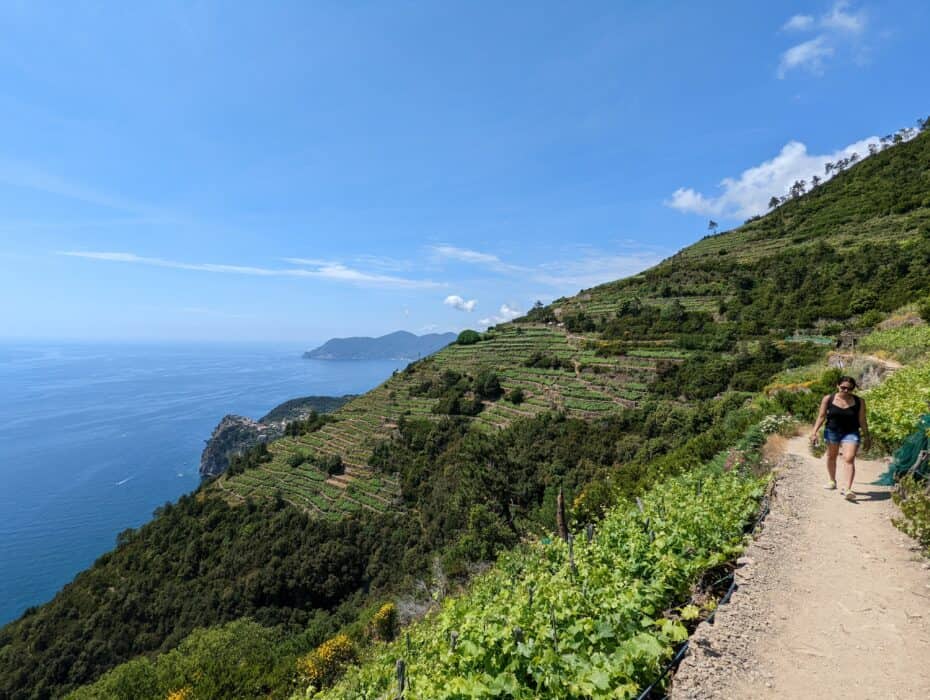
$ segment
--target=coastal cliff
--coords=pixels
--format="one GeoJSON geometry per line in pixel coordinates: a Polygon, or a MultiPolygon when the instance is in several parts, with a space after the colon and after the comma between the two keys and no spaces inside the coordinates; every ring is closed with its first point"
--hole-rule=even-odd
{"type": "Polygon", "coordinates": [[[326,413],[336,410],[353,397],[347,395],[340,397],[314,396],[293,399],[279,405],[257,420],[242,416],[231,414],[224,416],[212,432],[201,455],[199,471],[202,478],[215,477],[225,472],[233,455],[240,454],[249,447],[281,437],[288,422],[306,418],[311,412],[326,413]]]}

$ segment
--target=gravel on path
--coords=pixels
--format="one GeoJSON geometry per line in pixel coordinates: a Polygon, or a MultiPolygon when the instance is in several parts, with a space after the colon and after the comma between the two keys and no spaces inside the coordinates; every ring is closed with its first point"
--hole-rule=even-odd
{"type": "Polygon", "coordinates": [[[923,700],[930,698],[930,566],[913,542],[889,522],[896,511],[888,488],[870,484],[886,467],[881,461],[858,460],[855,488],[860,497],[854,504],[844,500],[839,491],[823,490],[827,475],[823,461],[811,457],[804,437],[789,441],[783,465],[779,470],[771,510],[758,534],[740,559],[736,574],[737,586],[729,603],[719,608],[713,624],[702,623],[692,636],[687,655],[673,678],[671,700],[731,700],[735,698],[817,698],[923,700]]]}

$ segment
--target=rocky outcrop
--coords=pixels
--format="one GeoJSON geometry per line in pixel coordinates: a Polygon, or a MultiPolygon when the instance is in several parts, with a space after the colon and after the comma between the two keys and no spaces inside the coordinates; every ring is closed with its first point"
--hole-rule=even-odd
{"type": "Polygon", "coordinates": [[[287,422],[306,418],[312,410],[318,413],[327,413],[335,410],[351,399],[351,394],[341,397],[310,396],[291,400],[279,405],[257,421],[250,418],[231,414],[224,416],[207,441],[201,457],[199,471],[202,478],[208,478],[220,475],[228,468],[232,455],[240,454],[250,447],[283,436],[287,422]]]}
{"type": "Polygon", "coordinates": [[[240,454],[246,449],[259,443],[279,437],[284,434],[284,423],[262,423],[246,417],[231,414],[223,417],[212,433],[201,456],[199,472],[202,478],[217,476],[226,470],[233,455],[240,454]]]}

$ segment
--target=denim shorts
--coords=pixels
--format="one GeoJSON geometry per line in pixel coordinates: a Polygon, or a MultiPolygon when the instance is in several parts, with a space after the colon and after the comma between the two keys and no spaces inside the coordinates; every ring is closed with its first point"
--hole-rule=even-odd
{"type": "Polygon", "coordinates": [[[843,433],[829,429],[825,429],[824,434],[825,443],[832,444],[851,443],[856,444],[860,444],[860,435],[858,431],[846,433],[843,433]]]}

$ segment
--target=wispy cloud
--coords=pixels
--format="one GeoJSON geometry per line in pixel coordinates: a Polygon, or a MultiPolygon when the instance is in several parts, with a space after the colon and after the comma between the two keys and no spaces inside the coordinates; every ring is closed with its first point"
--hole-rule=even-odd
{"type": "Polygon", "coordinates": [[[850,11],[850,2],[841,0],[835,3],[831,9],[831,11],[823,16],[820,21],[820,25],[826,29],[852,34],[860,34],[865,31],[867,24],[867,18],[864,11],[850,11]]]}
{"type": "Polygon", "coordinates": [[[606,282],[628,277],[655,265],[668,255],[668,251],[644,247],[638,250],[631,250],[623,254],[614,254],[601,251],[590,251],[580,258],[574,259],[564,259],[558,262],[544,264],[534,276],[535,281],[568,291],[592,287],[606,282]]]}
{"type": "Polygon", "coordinates": [[[294,258],[286,259],[300,268],[272,268],[212,263],[191,263],[154,257],[147,257],[125,252],[61,251],[59,255],[93,260],[144,265],[148,266],[195,271],[271,277],[294,277],[330,280],[364,286],[413,289],[424,289],[441,287],[445,285],[429,280],[418,280],[365,272],[351,268],[336,262],[294,258]]]}
{"type": "Polygon", "coordinates": [[[611,253],[599,250],[585,249],[577,250],[560,255],[557,262],[549,262],[534,266],[513,264],[505,261],[495,254],[446,245],[433,247],[433,251],[437,256],[480,266],[493,271],[556,288],[562,293],[573,292],[580,288],[593,286],[637,273],[659,262],[667,253],[647,246],[625,243],[621,247],[627,249],[623,254],[611,253]]]}
{"type": "Polygon", "coordinates": [[[779,79],[783,79],[791,70],[804,69],[809,73],[818,76],[824,73],[824,60],[834,55],[835,49],[827,43],[826,37],[819,36],[815,38],[793,46],[784,52],[781,57],[777,73],[779,79]]]}
{"type": "Polygon", "coordinates": [[[855,44],[865,34],[868,24],[868,17],[863,10],[854,11],[846,0],[838,0],[826,13],[815,19],[812,15],[794,15],[782,25],[782,30],[796,32],[819,31],[819,35],[790,47],[781,54],[776,74],[779,79],[784,79],[793,71],[802,71],[815,76],[823,76],[828,60],[834,57],[838,50],[851,43],[855,44]]]}
{"type": "Polygon", "coordinates": [[[383,274],[363,271],[347,266],[339,262],[301,258],[285,258],[286,262],[311,268],[303,271],[314,277],[356,283],[364,285],[405,288],[438,288],[446,285],[428,280],[418,280],[383,274]]]}
{"type": "Polygon", "coordinates": [[[785,31],[805,31],[814,27],[815,20],[813,16],[809,15],[794,15],[787,21],[785,23],[782,28],[785,31]]]}
{"type": "Polygon", "coordinates": [[[444,304],[461,311],[472,313],[476,307],[478,301],[474,299],[466,301],[463,297],[457,295],[449,295],[444,300],[444,304]]]}
{"type": "Polygon", "coordinates": [[[500,259],[497,255],[449,245],[438,245],[431,248],[434,257],[441,260],[449,260],[481,266],[491,270],[503,273],[525,272],[528,268],[507,263],[500,259]]]}
{"type": "Polygon", "coordinates": [[[54,174],[47,172],[31,163],[7,159],[0,159],[0,184],[46,193],[106,208],[152,217],[165,218],[166,213],[150,205],[84,185],[54,174]]]}
{"type": "Polygon", "coordinates": [[[824,164],[849,157],[855,152],[860,158],[868,156],[870,145],[878,145],[879,139],[873,136],[856,142],[829,154],[811,154],[803,143],[796,141],[788,142],[775,157],[745,170],[737,177],[725,177],[719,185],[723,192],[716,196],[708,196],[689,188],[678,188],[664,204],[679,211],[716,217],[745,218],[766,212],[771,196],[783,196],[795,181],[808,180],[815,175],[824,181],[835,173],[825,173],[824,164]]]}

